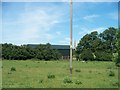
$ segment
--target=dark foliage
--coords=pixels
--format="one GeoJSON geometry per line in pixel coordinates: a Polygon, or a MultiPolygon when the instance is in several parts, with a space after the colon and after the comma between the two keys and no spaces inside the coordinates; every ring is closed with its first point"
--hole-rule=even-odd
{"type": "MultiPolygon", "coordinates": [[[[113,57],[113,53],[117,53],[118,49],[117,49],[120,45],[117,45],[116,47],[117,38],[117,34],[116,34],[118,30],[118,29],[111,27],[107,29],[103,32],[99,34],[98,33],[97,31],[92,32],[89,34],[87,34],[80,39],[82,40],[80,40],[76,49],[76,59],[83,60],[87,60],[85,61],[89,60],[106,61],[112,61],[113,57]]],[[[118,55],[118,57],[119,59],[120,55],[118,55]]],[[[120,58],[119,60],[116,61],[119,62],[120,58]]],[[[119,34],[118,36],[120,36],[119,34]]]]}
{"type": "Polygon", "coordinates": [[[41,44],[39,45],[35,48],[33,48],[27,45],[23,45],[19,46],[14,45],[5,43],[6,44],[2,44],[2,57],[3,59],[14,60],[23,60],[30,59],[34,58],[42,60],[50,60],[52,59],[57,60],[61,57],[60,53],[56,50],[52,49],[50,44],[42,45],[41,44]]]}
{"type": "Polygon", "coordinates": [[[112,61],[112,55],[113,54],[102,51],[97,51],[95,52],[96,60],[97,61],[112,61]]]}
{"type": "Polygon", "coordinates": [[[91,50],[87,49],[85,50],[80,54],[80,58],[83,60],[87,61],[90,60],[94,60],[94,57],[91,50]]]}
{"type": "Polygon", "coordinates": [[[115,73],[113,71],[109,71],[109,76],[115,76],[115,73]]]}
{"type": "Polygon", "coordinates": [[[77,69],[76,68],[75,72],[81,72],[81,70],[77,69]]]}
{"type": "Polygon", "coordinates": [[[16,71],[16,68],[15,67],[11,67],[11,71],[16,71]]]}
{"type": "Polygon", "coordinates": [[[78,80],[77,81],[76,79],[75,84],[80,85],[78,84],[82,84],[82,82],[78,80]]]}
{"type": "Polygon", "coordinates": [[[65,77],[67,78],[64,78],[63,83],[66,83],[64,84],[69,83],[73,83],[73,82],[69,77],[65,77]]]}
{"type": "Polygon", "coordinates": [[[116,64],[119,68],[120,66],[120,28],[118,29],[117,40],[117,44],[118,56],[116,60],[116,64]]]}
{"type": "Polygon", "coordinates": [[[48,79],[54,79],[55,77],[55,75],[53,74],[49,74],[47,75],[48,79]]]}

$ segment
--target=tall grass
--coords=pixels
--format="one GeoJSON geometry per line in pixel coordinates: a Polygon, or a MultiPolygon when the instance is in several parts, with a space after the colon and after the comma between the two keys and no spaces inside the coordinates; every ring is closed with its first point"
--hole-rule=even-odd
{"type": "Polygon", "coordinates": [[[2,75],[3,73],[2,82],[3,88],[26,88],[30,87],[35,88],[50,88],[48,87],[55,88],[117,88],[118,86],[117,81],[118,83],[118,70],[115,65],[114,62],[99,62],[95,61],[86,63],[83,63],[79,61],[73,61],[73,72],[72,77],[71,79],[66,76],[70,76],[69,65],[69,63],[70,62],[61,60],[62,61],[47,61],[47,65],[45,61],[39,61],[33,60],[35,61],[29,60],[24,61],[20,60],[20,61],[15,60],[11,61],[5,60],[2,62],[4,68],[2,68],[3,70],[2,75]],[[10,69],[13,67],[14,65],[14,68],[12,69],[10,69]],[[12,71],[10,70],[14,70],[12,71]],[[109,67],[111,68],[108,68],[109,67]],[[111,71],[113,72],[110,72],[111,71]]]}

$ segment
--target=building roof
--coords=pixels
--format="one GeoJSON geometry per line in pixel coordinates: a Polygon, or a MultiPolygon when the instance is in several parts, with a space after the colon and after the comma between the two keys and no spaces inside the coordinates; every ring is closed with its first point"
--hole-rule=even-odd
{"type": "Polygon", "coordinates": [[[54,49],[70,49],[70,46],[68,45],[52,45],[50,46],[54,49]]]}
{"type": "MultiPolygon", "coordinates": [[[[70,46],[68,45],[52,45],[50,46],[54,49],[70,49],[70,46]]],[[[40,44],[26,44],[29,46],[33,48],[34,48],[40,44]]],[[[44,45],[43,43],[42,45],[44,45]]]]}

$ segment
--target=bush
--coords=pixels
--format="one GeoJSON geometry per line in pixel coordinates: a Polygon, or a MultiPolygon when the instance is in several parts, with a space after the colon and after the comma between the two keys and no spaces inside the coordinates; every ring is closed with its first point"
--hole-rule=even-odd
{"type": "Polygon", "coordinates": [[[75,84],[80,85],[78,84],[82,84],[82,82],[78,80],[77,81],[76,79],[75,84]]]}
{"type": "Polygon", "coordinates": [[[112,67],[110,66],[108,66],[107,69],[112,69],[112,67]]]}
{"type": "Polygon", "coordinates": [[[50,74],[47,75],[48,79],[54,79],[55,77],[55,75],[54,75],[50,73],[50,74]]]}
{"type": "Polygon", "coordinates": [[[61,55],[58,50],[53,49],[51,45],[50,44],[46,44],[34,45],[36,46],[32,45],[23,45],[19,46],[5,43],[6,44],[2,44],[2,52],[3,50],[2,54],[2,58],[4,59],[13,60],[25,60],[35,58],[41,60],[57,60],[61,58],[61,55]]]}
{"type": "Polygon", "coordinates": [[[89,72],[90,73],[92,73],[91,69],[89,72]]]}
{"type": "Polygon", "coordinates": [[[73,83],[71,79],[69,77],[65,77],[67,78],[64,78],[63,82],[66,84],[67,83],[73,83]]]}
{"type": "Polygon", "coordinates": [[[118,55],[115,61],[115,63],[117,67],[120,67],[120,51],[118,51],[118,55]]]}
{"type": "Polygon", "coordinates": [[[16,71],[16,69],[17,68],[13,67],[12,66],[11,71],[16,71]]]}
{"type": "Polygon", "coordinates": [[[113,71],[109,71],[109,76],[115,76],[115,73],[113,71]]]}
{"type": "Polygon", "coordinates": [[[118,29],[117,40],[117,50],[118,56],[116,60],[116,66],[120,67],[120,28],[118,29]]]}
{"type": "Polygon", "coordinates": [[[95,57],[96,61],[112,61],[112,55],[113,54],[102,51],[96,51],[95,53],[96,59],[95,57]]]}
{"type": "Polygon", "coordinates": [[[87,49],[83,51],[80,55],[80,57],[81,59],[86,61],[91,60],[91,61],[94,60],[94,57],[91,50],[87,49]]]}
{"type": "Polygon", "coordinates": [[[113,53],[112,61],[116,62],[114,61],[116,61],[118,57],[118,53],[113,53]]]}
{"type": "Polygon", "coordinates": [[[75,72],[81,72],[81,70],[76,69],[75,72]]]}
{"type": "Polygon", "coordinates": [[[116,83],[112,83],[113,86],[119,86],[119,82],[114,82],[116,83]]]}
{"type": "Polygon", "coordinates": [[[8,74],[13,74],[10,72],[8,72],[8,74]]]}
{"type": "Polygon", "coordinates": [[[119,67],[120,67],[120,63],[116,63],[116,66],[119,67]]]}
{"type": "Polygon", "coordinates": [[[38,83],[43,83],[43,79],[42,79],[38,81],[40,82],[38,83]]]}

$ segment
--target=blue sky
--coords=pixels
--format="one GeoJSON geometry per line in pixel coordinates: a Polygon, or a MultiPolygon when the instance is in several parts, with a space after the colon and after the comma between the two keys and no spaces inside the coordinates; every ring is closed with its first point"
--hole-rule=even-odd
{"type": "MultiPolygon", "coordinates": [[[[3,2],[2,5],[2,43],[11,43],[19,45],[24,44],[31,44],[29,43],[36,44],[42,43],[61,44],[69,44],[70,32],[70,7],[69,3],[61,2],[3,2]]],[[[75,39],[78,44],[80,37],[81,39],[84,35],[93,31],[98,31],[99,33],[103,31],[109,27],[118,27],[118,7],[117,2],[74,2],[73,5],[73,42],[75,39]]]]}

